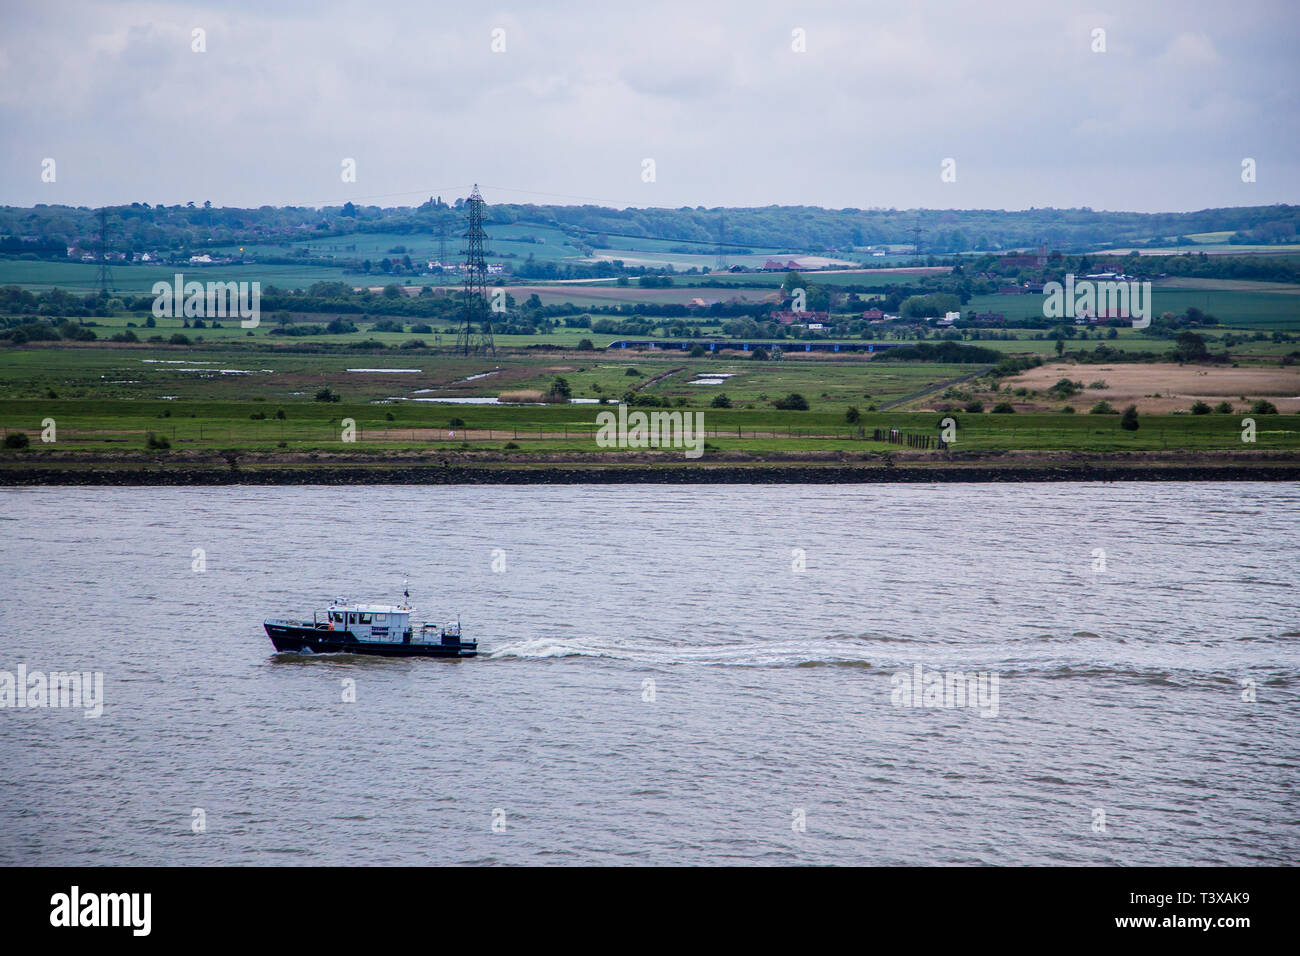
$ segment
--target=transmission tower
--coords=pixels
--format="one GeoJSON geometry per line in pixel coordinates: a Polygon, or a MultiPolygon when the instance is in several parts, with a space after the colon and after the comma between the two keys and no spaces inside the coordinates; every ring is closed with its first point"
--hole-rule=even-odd
{"type": "Polygon", "coordinates": [[[718,245],[714,272],[726,272],[728,265],[725,243],[725,211],[720,208],[719,212],[718,245]]]}
{"type": "Polygon", "coordinates": [[[113,287],[113,281],[107,257],[107,231],[106,208],[101,208],[98,213],[99,223],[99,229],[98,258],[99,262],[98,275],[101,296],[107,297],[108,293],[113,287]]]}
{"type": "Polygon", "coordinates": [[[473,352],[495,354],[490,305],[487,293],[487,276],[485,244],[487,237],[483,229],[483,208],[485,204],[476,183],[467,202],[467,214],[466,248],[461,252],[465,257],[463,320],[457,339],[457,351],[467,355],[473,352]]]}
{"type": "Polygon", "coordinates": [[[437,231],[438,245],[438,261],[440,269],[445,272],[447,259],[447,247],[446,224],[445,218],[440,217],[438,221],[437,231]]]}
{"type": "Polygon", "coordinates": [[[914,226],[912,231],[914,239],[914,255],[919,258],[920,257],[921,241],[923,233],[923,229],[919,223],[914,226]]]}

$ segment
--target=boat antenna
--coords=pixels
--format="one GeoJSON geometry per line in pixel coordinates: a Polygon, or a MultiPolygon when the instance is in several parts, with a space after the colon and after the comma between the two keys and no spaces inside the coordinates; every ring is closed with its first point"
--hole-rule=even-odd
{"type": "Polygon", "coordinates": [[[408,580],[404,578],[404,598],[409,599],[409,584],[408,580]]]}

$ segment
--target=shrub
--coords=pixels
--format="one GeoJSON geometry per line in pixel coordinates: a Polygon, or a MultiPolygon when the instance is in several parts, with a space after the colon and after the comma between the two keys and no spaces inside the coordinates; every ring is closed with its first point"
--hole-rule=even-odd
{"type": "Polygon", "coordinates": [[[1214,413],[1223,414],[1232,414],[1233,410],[1233,407],[1229,401],[1222,401],[1213,408],[1214,413]]]}
{"type": "Polygon", "coordinates": [[[572,389],[570,384],[563,376],[557,376],[552,382],[548,394],[554,398],[568,400],[572,394],[572,389]]]}
{"type": "MultiPolygon", "coordinates": [[[[1000,368],[1011,368],[1008,360],[1003,360],[1002,353],[983,347],[960,344],[953,341],[943,341],[937,345],[925,342],[897,347],[880,353],[879,361],[917,361],[938,362],[954,364],[971,363],[998,363],[1000,368]]],[[[1030,365],[1015,369],[1022,372],[1025,368],[1041,364],[1041,358],[1030,365]]],[[[1018,362],[1023,360],[1016,359],[1010,362],[1018,362]]]]}
{"type": "Polygon", "coordinates": [[[661,397],[653,394],[645,393],[630,393],[624,397],[624,404],[646,407],[670,407],[671,401],[667,396],[661,397]]]}
{"type": "Polygon", "coordinates": [[[1130,405],[1124,411],[1121,418],[1120,424],[1123,429],[1131,431],[1135,431],[1139,429],[1138,413],[1135,405],[1130,405]]]}
{"type": "Polygon", "coordinates": [[[1205,338],[1187,329],[1178,335],[1175,348],[1170,354],[1175,361],[1184,362],[1198,362],[1203,361],[1209,357],[1209,353],[1205,338]]]}
{"type": "Polygon", "coordinates": [[[514,441],[510,441],[505,444],[504,448],[507,450],[516,450],[521,447],[514,441]]]}
{"type": "Polygon", "coordinates": [[[1252,404],[1250,410],[1251,414],[1277,414],[1278,410],[1272,402],[1263,399],[1259,399],[1252,404]]]}
{"type": "Polygon", "coordinates": [[[791,393],[784,398],[775,400],[773,404],[776,408],[784,410],[796,410],[805,411],[809,409],[809,405],[805,397],[798,393],[791,393]]]}
{"type": "Polygon", "coordinates": [[[181,333],[173,333],[168,340],[168,344],[174,345],[187,346],[191,345],[191,340],[185,335],[181,333]]]}
{"type": "Polygon", "coordinates": [[[6,435],[3,444],[5,449],[24,449],[29,447],[30,443],[30,437],[24,432],[14,432],[6,435]]]}
{"type": "Polygon", "coordinates": [[[1062,410],[1063,413],[1070,414],[1075,414],[1076,410],[1074,406],[1066,405],[1062,410]]]}
{"type": "Polygon", "coordinates": [[[464,428],[465,424],[464,420],[458,417],[453,417],[449,423],[449,428],[455,429],[458,428],[464,428]]]}
{"type": "MultiPolygon", "coordinates": [[[[1043,361],[1041,356],[1023,356],[1019,357],[995,358],[991,360],[997,363],[991,373],[994,378],[1000,378],[1018,374],[1031,368],[1041,366],[1043,361]]],[[[982,349],[980,351],[992,351],[982,349]]]]}
{"type": "Polygon", "coordinates": [[[594,351],[594,345],[591,339],[587,338],[584,338],[579,341],[576,348],[580,351],[594,351]]]}
{"type": "Polygon", "coordinates": [[[769,354],[767,350],[761,347],[759,347],[754,349],[751,358],[757,361],[765,361],[769,359],[769,354]]]}
{"type": "Polygon", "coordinates": [[[285,420],[286,416],[284,409],[280,409],[275,412],[275,418],[279,420],[285,420]]]}
{"type": "Polygon", "coordinates": [[[628,367],[625,372],[625,376],[630,377],[640,377],[642,373],[641,373],[634,367],[628,367]]]}
{"type": "Polygon", "coordinates": [[[982,402],[978,400],[974,400],[966,403],[964,410],[969,413],[981,413],[985,410],[982,402]]]}
{"type": "Polygon", "coordinates": [[[250,420],[264,420],[268,417],[265,412],[258,412],[250,414],[250,420]]]}
{"type": "Polygon", "coordinates": [[[712,398],[711,407],[724,409],[732,407],[732,403],[728,396],[724,393],[719,393],[712,398]]]}
{"type": "Polygon", "coordinates": [[[1210,414],[1212,410],[1210,405],[1209,405],[1203,401],[1198,400],[1191,406],[1190,411],[1192,415],[1201,415],[1210,414]]]}
{"type": "Polygon", "coordinates": [[[333,392],[329,386],[325,386],[318,390],[315,395],[314,400],[324,402],[337,402],[341,400],[341,396],[333,392]]]}
{"type": "Polygon", "coordinates": [[[426,343],[420,339],[410,339],[400,344],[400,349],[422,349],[427,348],[426,343]]]}
{"type": "Polygon", "coordinates": [[[146,448],[150,450],[163,450],[171,448],[170,441],[164,436],[149,431],[146,437],[146,448]]]}
{"type": "Polygon", "coordinates": [[[385,416],[386,421],[394,421],[396,416],[391,412],[387,412],[385,416]]]}
{"type": "Polygon", "coordinates": [[[856,406],[852,406],[847,409],[845,416],[846,422],[850,424],[856,424],[860,422],[861,418],[861,414],[859,410],[856,406]]]}
{"type": "Polygon", "coordinates": [[[1010,402],[999,402],[992,408],[991,412],[994,414],[1002,414],[1015,413],[1015,408],[1010,402]]]}
{"type": "Polygon", "coordinates": [[[697,344],[692,347],[689,353],[691,357],[697,358],[706,356],[706,350],[701,344],[697,344]]]}
{"type": "Polygon", "coordinates": [[[1090,409],[1089,414],[1118,414],[1109,402],[1103,400],[1098,402],[1090,409]]]}

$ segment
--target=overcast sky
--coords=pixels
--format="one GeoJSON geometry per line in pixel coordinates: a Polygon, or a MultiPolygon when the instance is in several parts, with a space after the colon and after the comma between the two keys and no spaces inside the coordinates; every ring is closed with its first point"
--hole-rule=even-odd
{"type": "Polygon", "coordinates": [[[452,199],[477,180],[488,200],[652,206],[807,204],[835,207],[1025,208],[1046,206],[1155,211],[1299,201],[1300,4],[1281,2],[921,2],[866,3],[650,2],[413,3],[247,0],[207,4],[3,0],[0,10],[0,204],[212,203],[222,205],[416,204],[435,192],[452,199]],[[1248,156],[1257,162],[1257,182],[1242,183],[1241,163],[1248,156]],[[356,183],[340,180],[345,158],[356,160],[356,183]],[[56,182],[41,182],[44,159],[54,159],[56,182]],[[942,163],[954,159],[956,182],[941,182],[942,163]],[[193,52],[195,28],[206,31],[206,52],[193,52]],[[645,159],[654,160],[655,182],[642,181],[645,159]],[[1097,29],[1104,30],[1105,53],[1093,52],[1097,29]],[[804,31],[806,52],[795,52],[795,29],[804,31]]]}

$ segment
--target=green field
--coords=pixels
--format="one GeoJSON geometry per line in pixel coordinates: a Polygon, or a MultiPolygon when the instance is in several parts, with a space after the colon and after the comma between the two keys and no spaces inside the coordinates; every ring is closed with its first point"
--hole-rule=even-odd
{"type": "MultiPolygon", "coordinates": [[[[144,451],[148,432],[167,437],[175,449],[329,451],[431,450],[468,446],[475,449],[502,450],[508,441],[532,452],[595,452],[596,406],[448,407],[302,403],[285,407],[286,419],[251,420],[250,415],[276,411],[278,404],[236,401],[187,403],[0,399],[0,429],[28,431],[35,443],[27,452],[2,451],[6,460],[70,450],[144,451]],[[43,422],[51,419],[57,424],[57,443],[42,444],[39,437],[43,422]],[[343,442],[344,419],[355,421],[356,442],[343,442]],[[453,426],[452,416],[464,421],[453,426]]],[[[1117,416],[1065,415],[1004,416],[958,414],[957,450],[1100,452],[1209,449],[1242,450],[1241,426],[1234,416],[1146,415],[1135,433],[1120,428],[1117,416]]],[[[860,424],[865,433],[845,424],[843,416],[828,412],[791,413],[703,409],[705,435],[716,448],[757,453],[869,449],[882,444],[868,440],[874,428],[893,428],[937,437],[942,416],[932,413],[865,413],[860,424]]],[[[1300,415],[1261,416],[1254,450],[1300,451],[1300,415]]]]}
{"type": "Polygon", "coordinates": [[[63,399],[196,401],[254,397],[270,402],[307,402],[321,386],[329,386],[347,401],[399,401],[402,407],[434,405],[417,399],[437,394],[452,397],[495,397],[503,391],[529,389],[548,390],[557,374],[569,381],[574,398],[616,399],[629,389],[683,401],[696,408],[709,407],[715,395],[724,391],[736,405],[761,405],[794,391],[805,395],[814,408],[842,413],[852,404],[865,411],[869,405],[891,402],[981,371],[984,366],[893,363],[863,360],[854,362],[768,362],[697,359],[677,355],[642,357],[601,351],[545,356],[463,357],[435,351],[305,352],[286,346],[275,351],[202,347],[41,347],[7,350],[0,366],[0,398],[34,398],[52,391],[63,399]],[[690,385],[700,374],[731,375],[723,385],[690,385]],[[352,372],[348,369],[415,369],[419,372],[352,372]]]}
{"type": "MultiPolygon", "coordinates": [[[[305,287],[317,281],[343,281],[359,285],[359,276],[346,274],[342,268],[295,265],[240,264],[200,266],[172,266],[145,264],[131,266],[119,265],[111,267],[114,290],[138,294],[150,293],[154,283],[160,281],[171,283],[175,274],[181,271],[188,279],[206,282],[261,281],[263,289],[272,285],[284,288],[305,287]]],[[[90,263],[52,262],[0,259],[0,285],[18,285],[37,291],[56,287],[78,293],[96,292],[99,288],[98,265],[90,263]]]]}
{"type": "MultiPolygon", "coordinates": [[[[1168,311],[1179,315],[1190,306],[1217,317],[1223,325],[1231,327],[1293,330],[1300,329],[1300,295],[1272,292],[1200,290],[1196,289],[1153,289],[1153,317],[1168,311]]],[[[988,295],[972,297],[961,311],[1001,312],[1010,320],[1043,317],[1043,297],[1038,295],[988,295]]]]}
{"type": "MultiPolygon", "coordinates": [[[[894,447],[869,440],[873,428],[894,428],[936,436],[943,413],[890,411],[890,404],[982,374],[986,366],[862,361],[755,361],[593,353],[458,358],[441,353],[340,354],[274,349],[61,346],[8,349],[0,366],[0,430],[26,432],[34,439],[31,449],[0,452],[7,463],[74,450],[143,453],[148,432],[166,437],[173,449],[317,452],[464,449],[504,452],[511,442],[523,453],[595,453],[593,434],[599,404],[470,405],[411,400],[436,396],[487,397],[522,389],[547,390],[558,374],[568,381],[575,397],[617,399],[629,388],[668,400],[674,410],[700,411],[710,445],[717,451],[793,455],[815,451],[863,452],[894,447]],[[780,410],[771,403],[790,392],[803,394],[811,407],[806,411],[780,410]],[[701,372],[731,373],[724,385],[690,385],[701,372]],[[45,445],[39,438],[44,420],[56,422],[57,442],[45,445]],[[355,421],[357,442],[343,442],[344,418],[355,421]],[[313,400],[324,385],[341,397],[336,403],[313,400]],[[734,407],[713,408],[717,393],[726,392],[734,407]],[[852,426],[845,415],[850,405],[861,410],[861,421],[852,426]],[[419,372],[372,371],[414,367],[419,372]]],[[[1142,415],[1138,432],[1121,430],[1118,416],[1046,413],[1006,415],[953,413],[959,424],[957,450],[1117,451],[1242,449],[1239,416],[1142,415]]],[[[1300,415],[1259,415],[1258,440],[1249,450],[1300,450],[1300,415]]]]}

